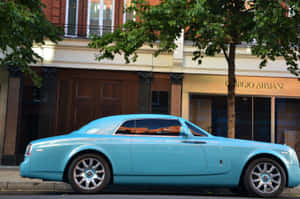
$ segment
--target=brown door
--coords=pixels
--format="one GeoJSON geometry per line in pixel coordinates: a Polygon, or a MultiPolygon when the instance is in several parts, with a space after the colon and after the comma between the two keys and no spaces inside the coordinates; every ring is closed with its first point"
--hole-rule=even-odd
{"type": "Polygon", "coordinates": [[[66,71],[62,70],[58,76],[57,97],[56,117],[55,130],[55,134],[64,134],[77,129],[91,121],[102,117],[111,115],[135,113],[137,112],[138,88],[138,79],[137,74],[133,72],[103,71],[94,71],[92,74],[91,71],[77,70],[66,71]]]}

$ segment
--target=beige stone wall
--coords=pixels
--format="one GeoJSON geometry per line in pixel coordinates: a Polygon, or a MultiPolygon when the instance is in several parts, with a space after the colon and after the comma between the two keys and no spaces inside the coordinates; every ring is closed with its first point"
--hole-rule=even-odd
{"type": "Polygon", "coordinates": [[[6,118],[6,111],[8,87],[8,73],[6,70],[2,69],[0,69],[0,163],[2,159],[3,150],[2,152],[4,141],[5,124],[6,118]]]}

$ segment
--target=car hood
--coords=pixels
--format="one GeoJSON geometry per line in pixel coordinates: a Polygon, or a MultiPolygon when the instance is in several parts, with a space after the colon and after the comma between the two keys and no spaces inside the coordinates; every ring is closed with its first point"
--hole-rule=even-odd
{"type": "Polygon", "coordinates": [[[243,147],[254,148],[265,148],[277,150],[289,150],[290,147],[286,145],[280,144],[269,143],[260,141],[245,140],[239,139],[226,138],[222,137],[215,136],[214,139],[217,141],[219,141],[226,145],[243,146],[243,147]]]}

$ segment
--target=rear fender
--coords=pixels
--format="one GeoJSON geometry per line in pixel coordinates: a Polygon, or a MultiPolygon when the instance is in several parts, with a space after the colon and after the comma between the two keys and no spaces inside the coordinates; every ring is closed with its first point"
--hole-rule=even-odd
{"type": "Polygon", "coordinates": [[[114,168],[114,164],[111,157],[108,154],[103,148],[95,145],[83,145],[75,148],[65,157],[64,162],[64,170],[65,170],[70,160],[79,153],[84,151],[93,150],[91,151],[96,151],[103,154],[110,162],[113,170],[114,168]]]}

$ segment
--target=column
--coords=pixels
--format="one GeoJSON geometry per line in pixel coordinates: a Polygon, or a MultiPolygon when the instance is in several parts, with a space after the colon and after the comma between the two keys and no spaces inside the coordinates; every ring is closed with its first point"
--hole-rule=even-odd
{"type": "Polygon", "coordinates": [[[42,69],[42,78],[43,76],[42,86],[40,90],[41,101],[40,104],[39,121],[39,125],[38,129],[39,129],[38,137],[40,138],[52,136],[54,133],[54,121],[56,94],[56,68],[45,67],[43,68],[42,69]]]}
{"type": "Polygon", "coordinates": [[[151,88],[152,76],[152,72],[138,72],[139,80],[139,84],[138,103],[138,113],[151,113],[152,97],[151,88]]]}
{"type": "Polygon", "coordinates": [[[8,71],[5,69],[0,69],[0,165],[2,161],[3,149],[5,136],[5,132],[6,116],[7,106],[8,86],[8,71]]]}
{"type": "Polygon", "coordinates": [[[3,155],[2,160],[2,164],[9,165],[14,165],[17,163],[16,156],[16,146],[18,131],[20,130],[21,116],[22,94],[22,90],[23,76],[20,67],[16,67],[10,66],[8,68],[9,74],[8,87],[7,106],[5,130],[4,147],[3,155]]]}
{"type": "Polygon", "coordinates": [[[182,73],[172,73],[170,74],[171,86],[171,110],[170,114],[173,115],[177,116],[181,116],[181,107],[182,89],[182,83],[183,77],[184,77],[182,73]]]}
{"type": "Polygon", "coordinates": [[[275,143],[275,121],[276,123],[275,118],[275,96],[271,96],[271,123],[270,121],[271,129],[271,143],[275,143]]]}

